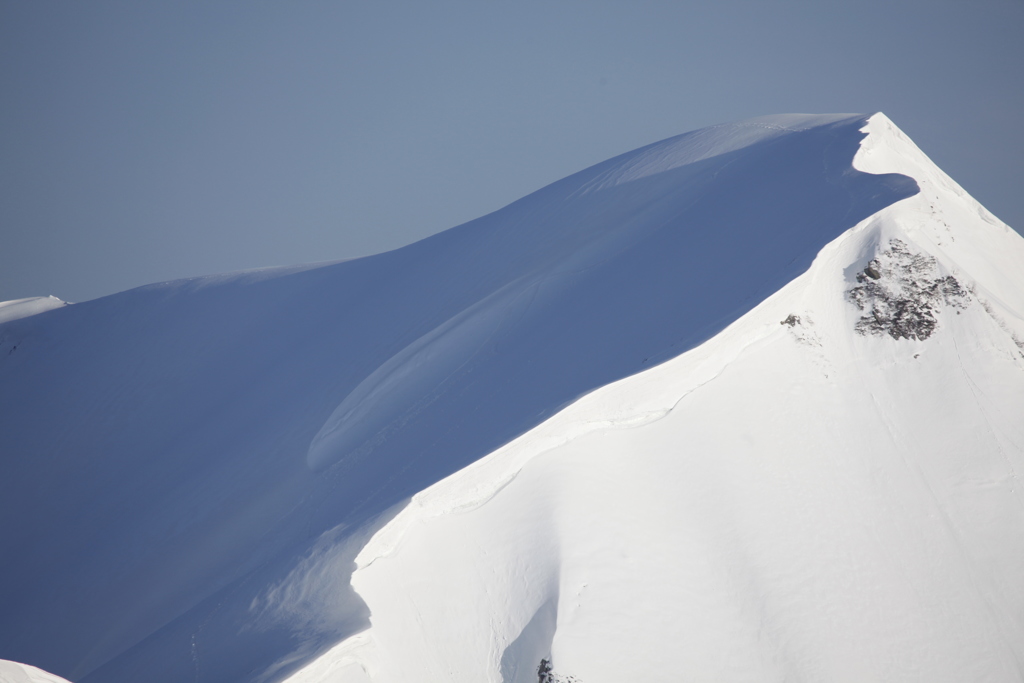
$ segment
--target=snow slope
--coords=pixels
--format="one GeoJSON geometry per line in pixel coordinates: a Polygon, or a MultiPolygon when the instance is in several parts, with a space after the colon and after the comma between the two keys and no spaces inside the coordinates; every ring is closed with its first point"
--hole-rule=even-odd
{"type": "MultiPolygon", "coordinates": [[[[411,497],[537,426],[584,394],[698,347],[803,273],[823,248],[866,219],[918,192],[917,182],[884,163],[866,172],[853,167],[867,117],[793,115],[716,126],[651,145],[577,173],[490,215],[393,252],[335,264],[257,271],[158,284],[0,324],[0,444],[5,492],[0,499],[0,547],[11,560],[0,564],[0,656],[34,664],[76,681],[239,681],[279,679],[333,644],[360,632],[383,634],[377,596],[347,582],[366,543],[406,506],[411,497]]],[[[543,648],[555,608],[516,607],[542,615],[514,651],[543,648]]],[[[985,300],[1002,324],[1011,327],[1020,308],[1006,293],[985,300]]],[[[496,653],[519,619],[513,613],[488,646],[496,653]]],[[[949,263],[980,268],[968,255],[950,252],[949,263]]],[[[1016,292],[1012,273],[1007,280],[991,291],[1016,292]]]]}
{"type": "MultiPolygon", "coordinates": [[[[372,628],[346,640],[290,678],[291,683],[425,681],[536,681],[541,658],[551,661],[553,681],[1018,681],[1024,678],[1024,364],[1024,240],[984,210],[936,167],[883,115],[872,116],[854,164],[862,171],[913,176],[922,191],[872,215],[822,248],[811,268],[706,343],[660,365],[597,390],[509,444],[420,493],[359,552],[351,582],[372,611],[372,628]]],[[[329,572],[326,554],[318,571],[329,572]]]]}
{"type": "Polygon", "coordinates": [[[15,662],[0,660],[0,683],[67,683],[66,679],[59,678],[37,668],[15,662]]]}
{"type": "Polygon", "coordinates": [[[37,297],[0,302],[0,323],[18,319],[30,316],[67,305],[65,302],[53,296],[37,297]]]}

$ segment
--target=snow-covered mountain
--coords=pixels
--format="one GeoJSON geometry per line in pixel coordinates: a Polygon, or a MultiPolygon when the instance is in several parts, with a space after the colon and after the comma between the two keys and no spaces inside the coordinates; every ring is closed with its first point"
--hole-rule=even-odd
{"type": "Polygon", "coordinates": [[[1015,474],[1024,468],[1024,241],[965,194],[883,116],[775,116],[697,131],[645,147],[564,179],[490,215],[394,252],[336,264],[253,272],[161,284],[5,322],[0,328],[0,435],[5,493],[0,502],[0,590],[0,657],[31,663],[76,681],[534,681],[544,659],[549,681],[695,680],[1020,680],[1024,667],[1024,504],[1015,474]]]}

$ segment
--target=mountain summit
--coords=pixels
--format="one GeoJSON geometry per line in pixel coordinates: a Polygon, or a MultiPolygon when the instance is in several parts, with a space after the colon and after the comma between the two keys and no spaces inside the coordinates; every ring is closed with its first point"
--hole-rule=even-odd
{"type": "Polygon", "coordinates": [[[418,681],[825,680],[1020,680],[1024,638],[1024,500],[1016,481],[1024,456],[1024,242],[941,173],[885,116],[775,116],[703,129],[636,150],[566,178],[485,217],[396,251],[338,264],[250,272],[158,284],[0,324],[0,438],[5,486],[0,546],[16,560],[0,567],[0,657],[26,662],[76,681],[418,681]]]}

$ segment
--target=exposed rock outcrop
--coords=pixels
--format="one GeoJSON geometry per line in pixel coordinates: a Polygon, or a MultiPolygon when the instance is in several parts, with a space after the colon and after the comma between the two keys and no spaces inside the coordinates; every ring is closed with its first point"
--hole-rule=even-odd
{"type": "Polygon", "coordinates": [[[894,339],[907,339],[924,340],[931,336],[938,325],[937,313],[945,306],[963,309],[970,302],[970,295],[952,275],[942,275],[934,258],[926,254],[912,253],[904,242],[895,238],[890,240],[888,248],[871,261],[856,277],[857,285],[847,291],[847,298],[864,313],[854,327],[859,334],[889,335],[894,339]]]}

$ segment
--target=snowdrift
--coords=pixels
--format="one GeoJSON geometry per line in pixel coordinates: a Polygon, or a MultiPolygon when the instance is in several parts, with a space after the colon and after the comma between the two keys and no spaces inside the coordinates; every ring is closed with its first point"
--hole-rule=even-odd
{"type": "Polygon", "coordinates": [[[884,116],[774,117],[709,128],[651,145],[564,179],[488,216],[397,251],[343,263],[252,272],[160,284],[7,322],[0,327],[0,452],[5,453],[0,546],[17,561],[0,565],[0,656],[40,666],[75,681],[278,681],[300,667],[293,681],[536,680],[540,659],[551,660],[553,680],[798,679],[1017,680],[1021,637],[1024,502],[1014,486],[1022,461],[1024,394],[1022,241],[954,186],[884,116]]]}

